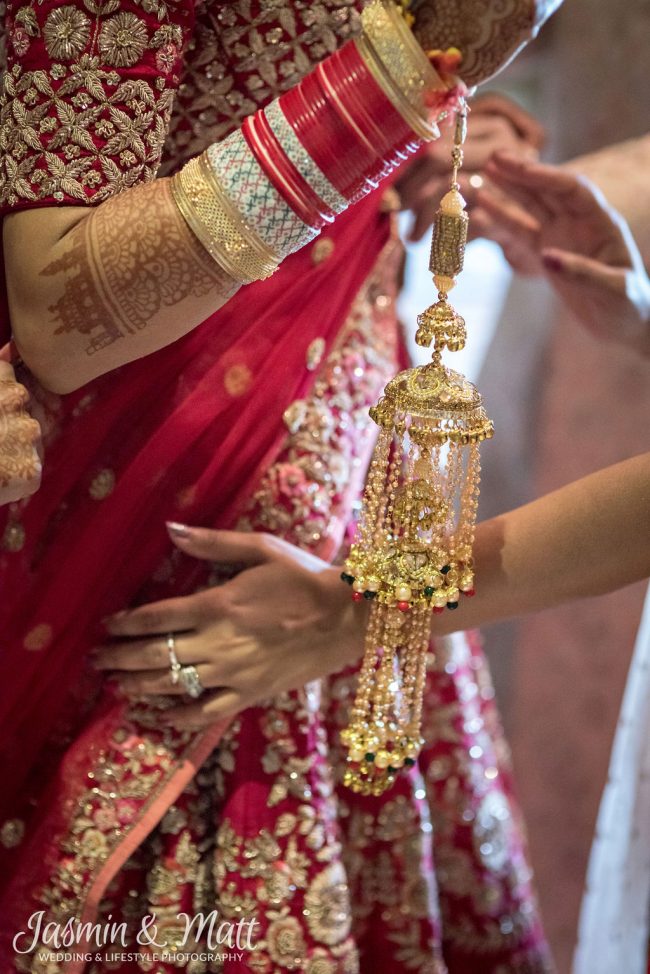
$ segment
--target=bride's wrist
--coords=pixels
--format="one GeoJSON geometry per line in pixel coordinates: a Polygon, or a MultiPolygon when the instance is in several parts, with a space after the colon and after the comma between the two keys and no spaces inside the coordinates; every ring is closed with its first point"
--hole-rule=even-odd
{"type": "Polygon", "coordinates": [[[441,78],[392,4],[376,0],[362,12],[363,33],[324,60],[297,85],[246,119],[242,127],[185,165],[172,179],[173,198],[185,221],[214,260],[238,283],[249,283],[270,276],[286,256],[305,245],[350,204],[363,197],[425,141],[438,136],[435,120],[447,107],[453,80],[441,78]]]}
{"type": "Polygon", "coordinates": [[[354,663],[363,656],[365,636],[370,609],[370,601],[353,602],[350,597],[350,588],[341,581],[341,567],[332,566],[324,571],[321,575],[323,598],[329,606],[334,618],[333,633],[337,641],[335,651],[340,654],[340,665],[354,663]]]}

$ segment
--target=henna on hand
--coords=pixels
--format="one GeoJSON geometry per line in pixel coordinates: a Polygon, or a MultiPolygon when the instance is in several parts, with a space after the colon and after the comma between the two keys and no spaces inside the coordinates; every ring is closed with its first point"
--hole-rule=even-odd
{"type": "Polygon", "coordinates": [[[0,491],[12,488],[8,497],[0,493],[0,503],[16,500],[33,492],[38,483],[40,472],[40,463],[36,448],[40,435],[40,426],[27,412],[26,407],[29,397],[26,389],[15,380],[0,378],[0,491]]]}

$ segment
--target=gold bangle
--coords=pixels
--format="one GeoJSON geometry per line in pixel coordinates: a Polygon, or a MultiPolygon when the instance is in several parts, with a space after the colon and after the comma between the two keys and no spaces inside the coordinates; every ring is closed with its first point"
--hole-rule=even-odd
{"type": "Polygon", "coordinates": [[[244,284],[269,277],[278,267],[280,259],[246,223],[223,189],[205,153],[188,162],[172,179],[172,188],[174,199],[181,214],[192,231],[214,260],[234,279],[244,284]]]}
{"type": "Polygon", "coordinates": [[[375,79],[392,103],[416,134],[428,141],[438,135],[435,122],[429,119],[430,111],[425,98],[435,91],[447,92],[447,87],[431,64],[408,26],[393,3],[388,0],[375,0],[364,9],[362,16],[363,33],[355,42],[361,56],[375,79]]]}

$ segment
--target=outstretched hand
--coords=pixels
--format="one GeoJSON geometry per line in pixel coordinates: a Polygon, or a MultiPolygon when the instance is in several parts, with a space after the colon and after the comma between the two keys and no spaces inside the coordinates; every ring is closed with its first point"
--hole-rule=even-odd
{"type": "Polygon", "coordinates": [[[179,705],[165,711],[162,718],[180,728],[200,728],[281,693],[338,670],[362,655],[366,617],[363,605],[353,605],[347,587],[339,581],[339,570],[284,541],[266,534],[223,531],[168,525],[173,543],[188,556],[243,568],[226,583],[185,597],[175,598],[120,613],[105,623],[112,640],[96,653],[95,666],[113,677],[126,696],[179,694],[179,705]],[[173,632],[177,657],[181,666],[195,666],[205,691],[195,703],[182,696],[182,684],[172,684],[167,636],[173,632]]]}
{"type": "Polygon", "coordinates": [[[508,261],[516,271],[526,274],[544,274],[578,321],[597,337],[626,344],[650,356],[650,282],[637,247],[623,218],[609,206],[600,192],[583,178],[557,166],[544,165],[498,152],[486,166],[486,174],[498,193],[486,186],[477,192],[473,220],[475,232],[499,242],[508,261]]]}

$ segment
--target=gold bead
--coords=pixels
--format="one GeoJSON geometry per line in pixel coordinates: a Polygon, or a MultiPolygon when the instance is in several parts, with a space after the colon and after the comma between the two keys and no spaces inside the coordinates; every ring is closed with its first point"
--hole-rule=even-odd
{"type": "Polygon", "coordinates": [[[453,216],[460,216],[466,208],[466,202],[462,195],[456,190],[449,190],[443,197],[440,204],[440,210],[444,215],[453,216]]]}
{"type": "Polygon", "coordinates": [[[433,280],[438,291],[446,294],[456,286],[456,282],[453,277],[440,274],[435,274],[433,280]]]}

